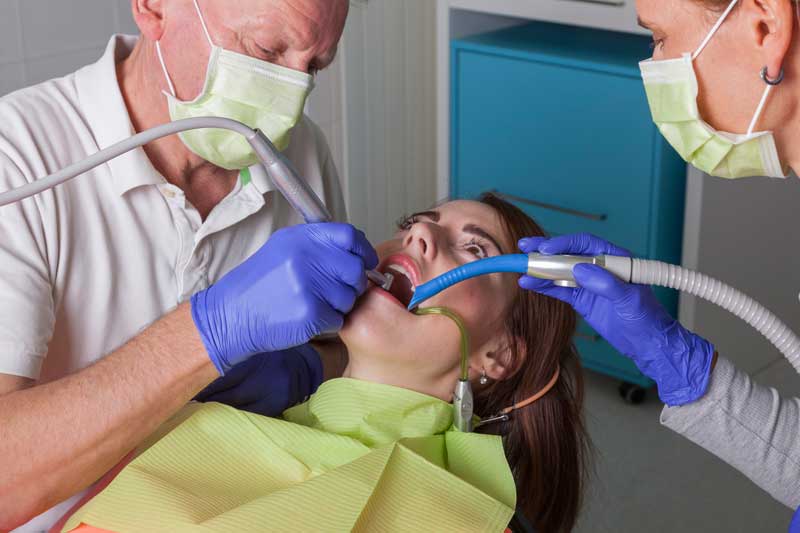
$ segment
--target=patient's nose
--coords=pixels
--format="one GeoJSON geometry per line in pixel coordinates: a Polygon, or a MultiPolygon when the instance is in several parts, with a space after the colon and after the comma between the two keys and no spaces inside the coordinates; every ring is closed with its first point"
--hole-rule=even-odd
{"type": "Polygon", "coordinates": [[[404,246],[409,249],[412,249],[426,259],[431,260],[435,258],[437,250],[436,243],[436,234],[438,226],[434,224],[423,222],[418,222],[410,228],[404,240],[404,246]]]}

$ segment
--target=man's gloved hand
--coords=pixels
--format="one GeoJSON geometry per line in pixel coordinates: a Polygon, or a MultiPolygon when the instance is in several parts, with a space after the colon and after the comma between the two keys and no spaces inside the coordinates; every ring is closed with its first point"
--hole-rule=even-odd
{"type": "MultiPolygon", "coordinates": [[[[552,282],[525,276],[518,281],[522,288],[554,297],[571,305],[590,325],[619,351],[632,359],[641,371],[657,383],[660,397],[668,406],[681,405],[695,401],[704,395],[707,388],[715,350],[709,342],[687,330],[662,307],[649,287],[624,283],[612,274],[596,265],[580,264],[572,270],[580,288],[557,287],[552,282]]],[[[588,255],[606,255],[631,256],[628,251],[589,234],[576,234],[551,238],[529,238],[520,240],[519,247],[525,253],[588,255]]]]}
{"type": "Polygon", "coordinates": [[[243,410],[267,416],[278,416],[286,409],[304,401],[317,390],[323,379],[323,367],[318,353],[309,345],[305,344],[292,349],[271,353],[258,354],[232,368],[229,372],[212,383],[196,396],[195,400],[203,402],[218,402],[243,410]]]}
{"type": "Polygon", "coordinates": [[[356,300],[367,288],[365,270],[375,268],[378,262],[377,255],[363,233],[346,224],[322,223],[295,226],[278,231],[256,253],[209,288],[194,295],[191,300],[192,315],[211,360],[222,375],[255,354],[278,351],[304,344],[317,335],[336,332],[341,328],[345,314],[351,310],[356,300]]]}

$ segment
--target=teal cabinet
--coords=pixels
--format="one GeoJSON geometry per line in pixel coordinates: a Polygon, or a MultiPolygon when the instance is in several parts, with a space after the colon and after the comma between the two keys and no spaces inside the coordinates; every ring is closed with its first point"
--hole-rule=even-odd
{"type": "MultiPolygon", "coordinates": [[[[680,263],[686,166],[666,143],[652,123],[638,68],[638,61],[650,55],[647,37],[544,23],[535,23],[452,41],[451,192],[454,197],[471,198],[487,190],[497,190],[533,216],[552,235],[589,231],[627,248],[637,256],[680,263]]],[[[576,340],[585,366],[645,387],[653,384],[584,323],[576,340]]],[[[677,295],[665,291],[658,294],[671,313],[677,312],[677,295]]]]}

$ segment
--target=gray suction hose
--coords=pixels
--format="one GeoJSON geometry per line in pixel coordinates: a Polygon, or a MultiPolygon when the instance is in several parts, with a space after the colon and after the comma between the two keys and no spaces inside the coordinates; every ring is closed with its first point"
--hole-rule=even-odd
{"type": "Polygon", "coordinates": [[[686,268],[658,261],[614,256],[600,256],[593,258],[582,258],[582,262],[590,262],[602,266],[625,281],[637,284],[649,285],[669,288],[699,297],[717,305],[743,320],[767,338],[788,360],[799,374],[800,372],[800,338],[779,318],[755,300],[738,290],[718,280],[686,268]]]}
{"type": "Polygon", "coordinates": [[[55,187],[121,155],[146,144],[161,138],[188,130],[205,128],[228,129],[241,134],[254,146],[262,141],[258,137],[258,132],[236,121],[222,118],[210,117],[186,119],[158,126],[119,142],[103,150],[46,177],[39,179],[28,184],[0,194],[0,207],[14,203],[55,187]]]}
{"type": "Polygon", "coordinates": [[[665,287],[681,291],[707,300],[725,309],[749,324],[767,338],[789,361],[798,373],[800,373],[800,338],[774,314],[750,297],[730,286],[706,275],[681,267],[657,261],[632,259],[631,282],[635,283],[665,287]]]}
{"type": "MultiPolygon", "coordinates": [[[[262,163],[264,169],[275,186],[295,210],[302,215],[307,224],[332,221],[331,214],[307,182],[301,179],[289,160],[281,154],[263,133],[234,120],[216,117],[199,117],[180,120],[161,125],[132,136],[57,172],[12,190],[0,194],[0,207],[20,201],[57,186],[78,176],[125,153],[161,138],[189,130],[210,128],[231,130],[244,136],[262,163]]],[[[387,291],[390,287],[394,278],[389,274],[383,274],[372,270],[367,272],[368,278],[387,291]]]]}

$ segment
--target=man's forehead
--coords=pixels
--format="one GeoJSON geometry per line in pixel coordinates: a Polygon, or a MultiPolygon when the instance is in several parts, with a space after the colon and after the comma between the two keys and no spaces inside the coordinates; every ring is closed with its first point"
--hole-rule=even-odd
{"type": "Polygon", "coordinates": [[[349,6],[348,0],[247,0],[254,7],[247,14],[247,18],[252,22],[257,32],[271,33],[280,32],[294,43],[304,48],[319,47],[324,48],[335,47],[344,24],[349,6]]]}
{"type": "Polygon", "coordinates": [[[312,24],[335,23],[345,16],[349,8],[349,0],[244,0],[243,5],[247,15],[254,18],[262,18],[274,17],[278,13],[298,21],[304,21],[312,24]]]}

